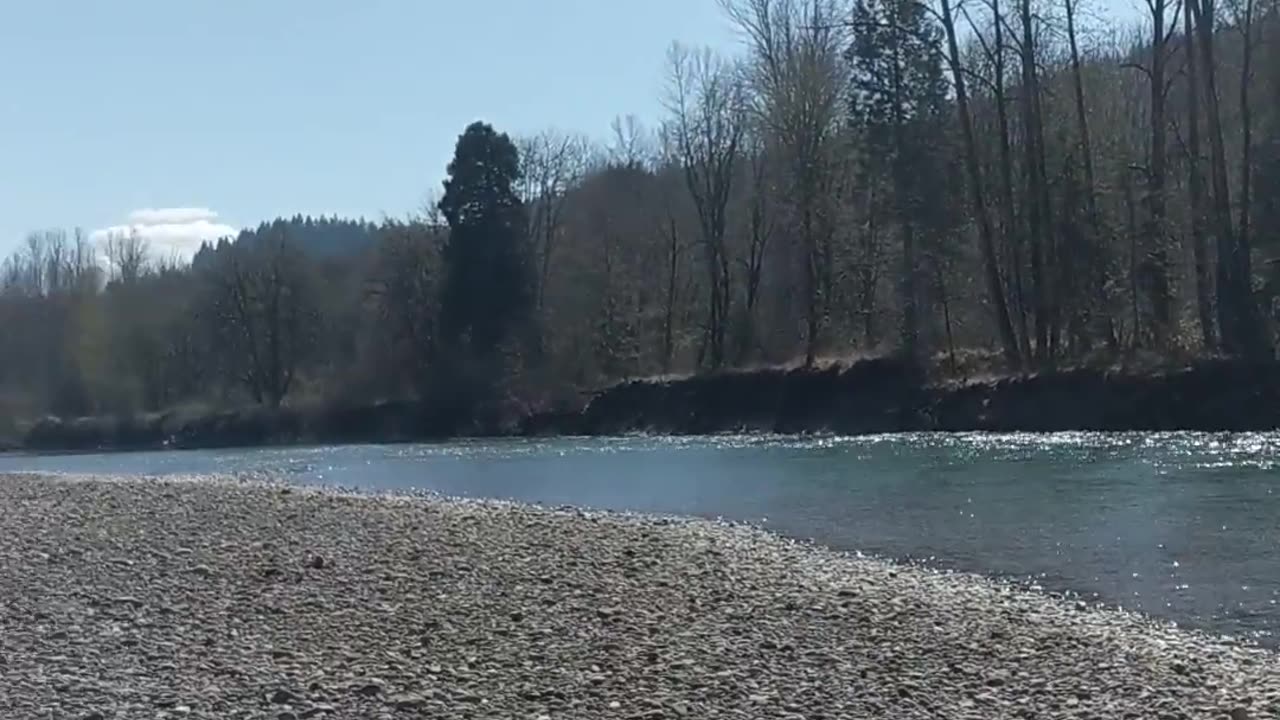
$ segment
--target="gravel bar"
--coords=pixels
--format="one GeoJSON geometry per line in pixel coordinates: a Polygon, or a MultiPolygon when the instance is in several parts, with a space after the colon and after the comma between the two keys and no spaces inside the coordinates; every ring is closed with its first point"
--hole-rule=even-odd
{"type": "Polygon", "coordinates": [[[347,494],[214,478],[129,479],[0,475],[0,719],[270,718],[274,720],[370,718],[809,718],[1263,718],[1280,716],[1280,655],[1163,625],[1130,613],[1094,608],[969,575],[941,573],[828,551],[745,526],[480,501],[347,494]]]}

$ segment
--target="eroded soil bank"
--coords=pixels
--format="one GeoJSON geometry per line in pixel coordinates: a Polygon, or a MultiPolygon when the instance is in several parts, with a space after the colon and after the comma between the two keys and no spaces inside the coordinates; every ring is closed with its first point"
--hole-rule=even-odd
{"type": "Polygon", "coordinates": [[[777,433],[831,432],[845,434],[932,431],[1204,430],[1209,432],[1280,429],[1280,363],[1204,362],[1183,368],[1137,372],[1083,368],[968,382],[934,382],[917,367],[890,357],[824,369],[732,371],[667,380],[639,380],[617,384],[583,400],[580,406],[553,411],[522,410],[518,404],[480,419],[425,403],[391,402],[360,406],[228,410],[185,416],[175,412],[136,417],[45,418],[12,444],[34,452],[139,449],[237,447],[268,445],[368,443],[518,435],[609,435],[633,432],[696,434],[747,431],[777,433]]]}
{"type": "Polygon", "coordinates": [[[768,370],[724,373],[670,381],[638,381],[615,386],[595,398],[580,415],[547,423],[552,429],[594,434],[645,431],[686,434],[730,431],[872,433],[912,431],[946,431],[1193,430],[1216,431],[1272,430],[1280,427],[1280,364],[1217,361],[1161,371],[1129,372],[1086,368],[971,382],[930,383],[919,369],[893,359],[876,359],[824,370],[768,370]]]}

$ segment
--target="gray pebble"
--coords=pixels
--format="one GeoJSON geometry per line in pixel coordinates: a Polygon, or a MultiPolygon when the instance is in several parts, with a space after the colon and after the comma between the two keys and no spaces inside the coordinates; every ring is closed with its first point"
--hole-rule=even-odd
{"type": "Polygon", "coordinates": [[[0,599],[0,715],[25,720],[74,703],[79,720],[143,717],[256,718],[540,717],[675,718],[1036,718],[1215,717],[1242,720],[1273,716],[1280,703],[1280,661],[1274,653],[1153,623],[1143,616],[1085,605],[1075,597],[1028,593],[995,581],[851,556],[783,539],[743,524],[537,508],[497,502],[420,497],[371,497],[216,478],[128,479],[0,476],[0,599]]]}

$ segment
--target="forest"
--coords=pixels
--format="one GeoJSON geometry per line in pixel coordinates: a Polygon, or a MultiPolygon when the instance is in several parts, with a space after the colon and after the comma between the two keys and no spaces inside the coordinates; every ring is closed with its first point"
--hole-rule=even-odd
{"type": "Polygon", "coordinates": [[[512,137],[481,121],[462,130],[446,181],[417,214],[401,219],[279,218],[205,246],[191,259],[158,257],[137,234],[93,243],[82,230],[38,230],[0,268],[0,430],[48,415],[72,417],[251,406],[427,401],[466,413],[571,407],[584,393],[626,378],[679,375],[888,355],[913,358],[949,377],[1032,372],[1089,364],[1182,362],[1199,357],[1273,358],[1280,324],[1280,1],[1141,0],[1141,22],[1115,28],[1086,0],[720,0],[742,40],[730,53],[673,44],[667,58],[662,118],[618,117],[606,142],[559,129],[512,137]]]}

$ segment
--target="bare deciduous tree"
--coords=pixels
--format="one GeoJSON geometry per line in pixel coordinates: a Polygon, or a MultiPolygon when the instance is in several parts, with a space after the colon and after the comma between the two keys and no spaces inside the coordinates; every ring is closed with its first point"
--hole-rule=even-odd
{"type": "Polygon", "coordinates": [[[744,129],[745,102],[740,76],[735,67],[714,55],[709,49],[693,52],[674,44],[669,53],[669,82],[667,104],[673,116],[672,127],[687,188],[697,212],[707,274],[707,309],[705,333],[709,365],[714,368],[720,367],[726,359],[726,331],[731,312],[732,290],[731,262],[726,244],[727,215],[744,129]]]}
{"type": "Polygon", "coordinates": [[[1090,343],[1099,336],[1109,343],[1114,343],[1114,332],[1106,304],[1106,269],[1108,265],[1101,214],[1098,204],[1098,188],[1096,178],[1094,152],[1087,105],[1077,27],[1080,0],[1064,0],[1064,8],[1070,60],[1075,115],[1084,175],[1086,209],[1088,221],[1083,266],[1089,275],[1085,297],[1080,298],[1083,307],[1079,309],[1085,314],[1086,341],[1090,343]]]}
{"type": "Polygon", "coordinates": [[[256,402],[278,406],[289,393],[303,358],[314,347],[317,319],[307,259],[291,244],[283,227],[272,229],[268,236],[226,246],[224,254],[208,276],[213,292],[208,313],[224,343],[228,365],[256,402]]]}
{"type": "Polygon", "coordinates": [[[1056,244],[1047,172],[1038,47],[1037,18],[1030,0],[1020,0],[1018,11],[1021,33],[1019,41],[1020,77],[1022,85],[1019,92],[1023,133],[1023,160],[1026,179],[1023,203],[1027,210],[1027,231],[1030,242],[1030,256],[1035,339],[1034,356],[1039,363],[1048,363],[1054,360],[1057,318],[1055,290],[1051,279],[1053,275],[1048,266],[1054,259],[1056,244]]]}
{"type": "Polygon", "coordinates": [[[112,279],[126,285],[135,285],[145,271],[149,258],[149,243],[134,228],[127,232],[115,232],[108,234],[104,242],[103,250],[112,272],[112,279]]]}
{"type": "Polygon", "coordinates": [[[436,355],[437,331],[436,322],[441,261],[442,231],[426,223],[408,222],[388,222],[383,227],[367,284],[367,290],[381,338],[389,344],[394,362],[392,368],[422,398],[428,393],[430,372],[436,355]]]}
{"type": "Polygon", "coordinates": [[[754,95],[754,110],[758,121],[772,134],[785,158],[780,162],[787,169],[788,185],[785,196],[797,226],[801,250],[806,365],[813,365],[819,348],[831,283],[832,238],[834,233],[833,190],[835,184],[837,135],[848,77],[842,61],[845,43],[842,8],[833,0],[720,0],[723,8],[745,38],[749,51],[747,71],[754,95]]]}
{"type": "Polygon", "coordinates": [[[588,169],[590,145],[586,139],[579,135],[548,130],[517,141],[522,169],[521,190],[528,213],[530,241],[533,245],[533,255],[538,268],[538,277],[535,302],[539,311],[545,306],[545,288],[562,226],[565,201],[570,188],[581,179],[588,169]]]}
{"type": "MultiPolygon", "coordinates": [[[[1018,368],[1022,366],[1022,355],[1009,312],[995,248],[994,231],[986,199],[976,135],[974,131],[965,76],[966,71],[962,63],[950,0],[940,0],[940,15],[947,45],[947,56],[953,79],[957,108],[965,151],[965,163],[972,211],[977,222],[984,274],[988,295],[991,300],[1004,357],[1011,367],[1018,368]]],[[[1012,194],[1011,182],[1006,174],[1003,186],[1012,194]]],[[[997,24],[1004,22],[999,16],[998,5],[993,5],[997,24]]],[[[1005,168],[1009,167],[1007,146],[1003,156],[1005,168]]],[[[1003,118],[1003,107],[1000,106],[1002,133],[1006,127],[1003,118]]],[[[997,78],[997,88],[1004,82],[997,78]]]]}
{"type": "Polygon", "coordinates": [[[1143,235],[1145,247],[1134,282],[1142,288],[1150,313],[1149,329],[1151,343],[1158,349],[1165,349],[1171,340],[1173,303],[1169,272],[1166,183],[1168,122],[1166,114],[1166,103],[1169,87],[1166,70],[1173,34],[1177,28],[1177,10],[1170,0],[1145,0],[1150,26],[1149,65],[1133,63],[1129,66],[1142,71],[1148,79],[1150,104],[1150,140],[1148,148],[1146,210],[1143,235]]]}
{"type": "Polygon", "coordinates": [[[746,190],[746,248],[740,259],[743,273],[744,296],[737,351],[737,362],[742,363],[753,350],[757,339],[756,323],[765,261],[772,240],[778,233],[778,220],[772,183],[775,172],[773,154],[769,147],[769,140],[757,131],[749,131],[744,137],[744,149],[749,168],[749,186],[746,190]]]}
{"type": "Polygon", "coordinates": [[[1217,281],[1219,330],[1224,351],[1232,355],[1257,357],[1272,354],[1264,336],[1252,290],[1252,274],[1247,242],[1241,243],[1233,223],[1220,95],[1218,88],[1218,66],[1215,45],[1216,9],[1213,0],[1186,0],[1188,7],[1193,14],[1203,73],[1208,133],[1210,146],[1211,210],[1218,249],[1217,281]]]}
{"type": "Polygon", "coordinates": [[[1215,350],[1217,346],[1211,296],[1212,286],[1205,229],[1205,189],[1202,167],[1200,131],[1201,104],[1200,99],[1199,60],[1196,48],[1191,6],[1187,2],[1182,11],[1183,21],[1187,111],[1186,118],[1186,134],[1189,228],[1194,260],[1194,273],[1196,285],[1197,312],[1203,347],[1209,351],[1215,350]]]}

